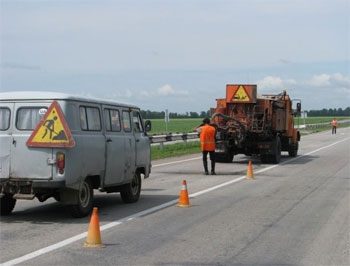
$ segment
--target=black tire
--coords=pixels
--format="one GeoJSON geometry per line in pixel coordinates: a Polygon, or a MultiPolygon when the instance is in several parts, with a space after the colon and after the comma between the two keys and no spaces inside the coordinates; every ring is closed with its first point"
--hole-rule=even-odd
{"type": "Polygon", "coordinates": [[[272,156],[265,154],[261,154],[260,157],[261,163],[270,163],[270,157],[272,156]]]}
{"type": "Polygon", "coordinates": [[[291,144],[289,147],[288,154],[289,152],[289,157],[296,157],[298,152],[298,142],[295,144],[291,144]]]}
{"type": "Polygon", "coordinates": [[[12,194],[6,194],[1,198],[0,199],[0,212],[1,216],[3,216],[11,214],[14,208],[16,203],[16,199],[14,199],[12,194]]]}
{"type": "Polygon", "coordinates": [[[120,194],[122,199],[124,203],[133,203],[138,201],[140,196],[141,190],[141,176],[139,172],[137,171],[136,171],[133,178],[131,182],[123,186],[121,191],[120,194]]]}
{"type": "Polygon", "coordinates": [[[234,155],[230,153],[215,153],[215,160],[216,162],[225,163],[231,163],[234,157],[234,155]]]}
{"type": "Polygon", "coordinates": [[[281,141],[279,136],[276,136],[276,137],[273,144],[273,153],[271,157],[271,162],[275,164],[278,164],[280,162],[281,156],[281,141]]]}
{"type": "Polygon", "coordinates": [[[78,200],[78,204],[70,206],[70,214],[71,212],[72,217],[77,218],[85,217],[91,213],[93,205],[93,189],[90,180],[85,180],[82,184],[81,188],[77,194],[78,200]]]}

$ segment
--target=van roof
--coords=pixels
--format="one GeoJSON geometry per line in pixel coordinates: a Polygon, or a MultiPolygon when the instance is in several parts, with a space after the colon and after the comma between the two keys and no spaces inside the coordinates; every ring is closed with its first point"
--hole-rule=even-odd
{"type": "Polygon", "coordinates": [[[137,106],[131,104],[118,102],[116,101],[98,98],[69,94],[57,92],[43,91],[15,91],[13,92],[0,92],[0,101],[10,101],[17,100],[21,101],[40,100],[70,100],[87,102],[105,104],[116,105],[120,106],[138,108],[137,106]]]}

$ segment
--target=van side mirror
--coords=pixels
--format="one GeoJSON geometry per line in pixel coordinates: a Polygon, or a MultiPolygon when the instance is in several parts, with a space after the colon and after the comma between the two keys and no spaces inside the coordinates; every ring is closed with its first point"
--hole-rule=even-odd
{"type": "Polygon", "coordinates": [[[147,132],[151,131],[152,127],[151,126],[151,121],[150,120],[146,120],[145,123],[145,131],[147,132]]]}

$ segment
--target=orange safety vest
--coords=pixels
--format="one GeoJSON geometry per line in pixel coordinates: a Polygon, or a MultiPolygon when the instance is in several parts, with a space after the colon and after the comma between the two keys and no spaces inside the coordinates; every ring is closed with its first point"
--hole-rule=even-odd
{"type": "Polygon", "coordinates": [[[203,125],[202,128],[200,135],[201,147],[202,151],[215,151],[215,133],[216,131],[214,127],[209,125],[203,125]]]}
{"type": "Polygon", "coordinates": [[[333,120],[332,122],[332,126],[336,127],[338,124],[337,120],[333,120]]]}

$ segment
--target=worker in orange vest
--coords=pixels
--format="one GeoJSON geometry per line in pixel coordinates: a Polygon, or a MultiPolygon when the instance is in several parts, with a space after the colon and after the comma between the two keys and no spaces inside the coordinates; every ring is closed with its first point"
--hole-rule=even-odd
{"type": "Polygon", "coordinates": [[[332,134],[336,134],[336,129],[338,125],[338,120],[337,122],[336,118],[333,119],[331,125],[332,123],[332,134]]]}
{"type": "Polygon", "coordinates": [[[203,118],[203,124],[193,129],[196,131],[200,134],[200,138],[202,154],[203,164],[206,176],[207,175],[209,174],[208,167],[207,157],[208,153],[211,161],[211,174],[215,176],[215,140],[216,130],[214,126],[210,125],[210,120],[209,118],[205,118],[204,120],[203,118]]]}

